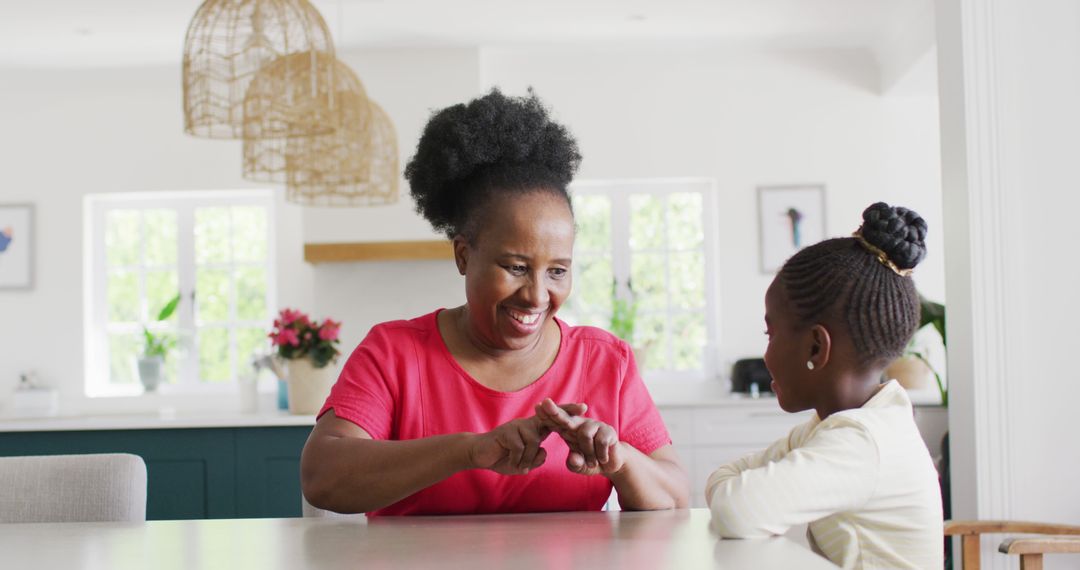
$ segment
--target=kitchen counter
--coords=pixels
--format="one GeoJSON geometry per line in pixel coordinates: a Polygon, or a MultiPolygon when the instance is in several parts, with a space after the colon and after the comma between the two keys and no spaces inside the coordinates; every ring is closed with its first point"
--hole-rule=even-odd
{"type": "MultiPolygon", "coordinates": [[[[177,410],[170,407],[163,407],[157,412],[69,415],[46,417],[18,417],[0,412],[0,432],[71,431],[96,430],[173,429],[303,426],[314,426],[315,418],[311,415],[292,415],[276,409],[251,413],[228,411],[200,412],[177,410]]],[[[743,410],[780,411],[775,397],[766,392],[758,398],[752,398],[747,395],[730,393],[725,382],[705,382],[670,381],[648,383],[649,389],[657,406],[662,409],[695,408],[735,408],[743,410]]],[[[937,388],[931,391],[924,390],[908,392],[916,407],[939,407],[937,388]]]]}
{"type": "Polygon", "coordinates": [[[292,415],[278,410],[255,413],[225,412],[198,413],[194,412],[179,412],[166,408],[155,414],[151,413],[104,414],[73,416],[59,416],[35,418],[22,418],[0,415],[0,432],[86,431],[99,430],[185,429],[258,427],[313,426],[316,419],[311,415],[292,415]]]}

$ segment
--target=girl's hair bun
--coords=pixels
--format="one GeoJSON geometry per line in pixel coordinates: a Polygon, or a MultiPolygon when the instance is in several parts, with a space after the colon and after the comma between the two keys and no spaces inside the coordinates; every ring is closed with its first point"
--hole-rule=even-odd
{"type": "Polygon", "coordinates": [[[901,269],[912,269],[925,258],[927,250],[925,242],[928,229],[927,223],[917,212],[903,207],[890,206],[882,201],[868,207],[862,214],[863,220],[861,235],[866,241],[884,252],[892,263],[901,269]]]}

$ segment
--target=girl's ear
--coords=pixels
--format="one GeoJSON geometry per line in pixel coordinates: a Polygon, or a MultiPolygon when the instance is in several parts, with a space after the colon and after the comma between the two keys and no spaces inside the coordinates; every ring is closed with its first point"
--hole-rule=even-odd
{"type": "Polygon", "coordinates": [[[822,369],[829,363],[831,352],[831,336],[827,328],[820,324],[815,324],[810,328],[811,345],[808,360],[813,363],[813,367],[818,370],[822,369]]]}
{"type": "Polygon", "coordinates": [[[456,265],[460,275],[465,275],[467,266],[469,246],[466,239],[463,236],[459,235],[453,239],[452,244],[456,265]]]}

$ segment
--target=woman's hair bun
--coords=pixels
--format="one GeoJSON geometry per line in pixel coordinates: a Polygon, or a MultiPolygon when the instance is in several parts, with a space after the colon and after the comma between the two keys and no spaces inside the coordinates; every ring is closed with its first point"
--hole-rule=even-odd
{"type": "Polygon", "coordinates": [[[867,242],[883,251],[899,269],[912,269],[925,258],[927,249],[925,242],[928,229],[927,223],[917,212],[903,207],[890,206],[882,201],[868,207],[862,214],[863,220],[861,235],[867,242]]]}

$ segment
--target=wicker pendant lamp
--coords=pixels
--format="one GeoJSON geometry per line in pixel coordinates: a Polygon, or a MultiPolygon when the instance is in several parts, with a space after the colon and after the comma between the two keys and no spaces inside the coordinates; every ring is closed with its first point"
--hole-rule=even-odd
{"type": "Polygon", "coordinates": [[[333,138],[338,131],[348,130],[365,137],[370,125],[371,112],[363,85],[352,70],[334,57],[323,54],[300,53],[284,56],[264,67],[251,82],[244,103],[245,115],[244,119],[243,178],[261,182],[287,182],[287,171],[294,166],[287,162],[286,153],[292,139],[317,138],[333,138]],[[329,69],[332,88],[315,99],[284,95],[290,91],[285,87],[292,82],[309,80],[309,70],[319,73],[329,69]],[[290,70],[288,77],[282,70],[290,70]]]}
{"type": "Polygon", "coordinates": [[[394,125],[382,108],[372,101],[367,101],[370,111],[370,129],[342,129],[331,135],[289,139],[286,152],[287,172],[286,198],[291,202],[315,206],[371,206],[397,203],[399,190],[398,147],[394,125]]]}
{"type": "MultiPolygon", "coordinates": [[[[311,55],[306,76],[301,80],[293,80],[295,72],[286,65],[277,72],[285,78],[280,95],[283,99],[297,98],[311,100],[326,99],[333,68],[311,71],[311,65],[328,64],[333,61],[334,48],[329,31],[321,15],[307,0],[206,0],[198,9],[189,26],[185,39],[182,76],[185,132],[199,137],[235,139],[244,136],[244,100],[250,84],[258,72],[268,64],[290,54],[303,53],[329,55],[331,60],[311,55]]],[[[318,118],[297,114],[297,122],[290,123],[291,132],[325,132],[318,118]]],[[[300,60],[292,59],[293,64],[300,65],[300,60]]]]}

